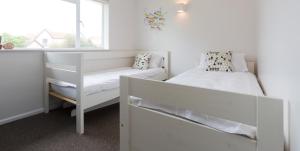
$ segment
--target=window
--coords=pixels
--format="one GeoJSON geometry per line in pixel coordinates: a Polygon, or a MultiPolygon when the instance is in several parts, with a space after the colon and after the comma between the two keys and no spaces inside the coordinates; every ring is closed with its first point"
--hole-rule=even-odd
{"type": "Polygon", "coordinates": [[[2,37],[2,43],[9,42],[13,42],[16,48],[107,48],[107,32],[103,29],[107,29],[107,17],[108,13],[107,8],[107,2],[100,0],[20,0],[1,0],[0,3],[1,8],[0,11],[1,17],[0,30],[0,34],[2,37]]]}

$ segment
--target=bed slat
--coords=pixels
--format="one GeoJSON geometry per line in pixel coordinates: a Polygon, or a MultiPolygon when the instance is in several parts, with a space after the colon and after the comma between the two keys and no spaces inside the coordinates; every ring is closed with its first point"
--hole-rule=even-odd
{"type": "Polygon", "coordinates": [[[50,95],[58,98],[62,100],[76,105],[76,100],[71,99],[57,93],[50,91],[49,94],[50,95]]]}
{"type": "Polygon", "coordinates": [[[84,60],[104,60],[109,59],[107,60],[113,59],[128,58],[133,57],[138,53],[141,51],[129,51],[123,50],[125,51],[110,51],[94,52],[84,53],[84,60]]]}
{"type": "MultiPolygon", "coordinates": [[[[256,116],[257,106],[257,97],[248,95],[218,91],[214,91],[206,89],[186,86],[168,83],[155,81],[145,80],[140,79],[128,78],[129,82],[128,91],[130,96],[135,96],[146,100],[158,105],[160,104],[175,108],[187,109],[193,111],[197,113],[204,114],[220,118],[238,122],[254,126],[257,126],[256,116]]],[[[127,77],[122,77],[123,79],[127,77]]]]}
{"type": "Polygon", "coordinates": [[[130,57],[126,58],[125,57],[123,58],[115,58],[111,59],[93,60],[89,60],[85,61],[84,68],[84,72],[86,73],[91,72],[95,72],[109,69],[113,69],[123,67],[130,67],[132,66],[134,61],[134,57],[130,57]]]}

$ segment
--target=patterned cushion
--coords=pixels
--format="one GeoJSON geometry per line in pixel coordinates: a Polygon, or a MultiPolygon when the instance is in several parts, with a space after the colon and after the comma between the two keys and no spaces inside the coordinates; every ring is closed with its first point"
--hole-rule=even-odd
{"type": "Polygon", "coordinates": [[[232,52],[230,51],[226,51],[222,52],[222,51],[220,52],[209,52],[205,55],[207,55],[207,62],[206,71],[218,71],[227,72],[231,72],[233,71],[232,58],[232,52]]]}
{"type": "Polygon", "coordinates": [[[138,54],[135,58],[135,61],[133,67],[133,68],[137,69],[144,70],[148,69],[149,67],[151,56],[151,54],[149,53],[142,53],[138,54]]]}

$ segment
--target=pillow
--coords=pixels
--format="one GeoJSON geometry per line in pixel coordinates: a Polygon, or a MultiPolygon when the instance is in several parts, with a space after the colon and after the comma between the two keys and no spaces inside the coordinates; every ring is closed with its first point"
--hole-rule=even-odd
{"type": "MultiPolygon", "coordinates": [[[[247,63],[245,58],[245,54],[243,53],[236,52],[232,52],[232,59],[233,71],[236,72],[246,72],[250,71],[248,69],[247,63]]],[[[206,54],[207,53],[201,53],[200,58],[200,63],[199,67],[201,70],[205,70],[207,65],[206,54]]]]}
{"type": "Polygon", "coordinates": [[[206,71],[218,71],[227,72],[231,72],[233,71],[232,60],[232,52],[230,51],[223,51],[225,52],[219,51],[221,52],[209,52],[205,55],[207,55],[207,62],[206,71]]]}
{"type": "Polygon", "coordinates": [[[201,53],[200,59],[200,63],[199,67],[204,70],[205,70],[205,69],[207,65],[207,58],[206,60],[207,56],[206,58],[206,53],[201,53]]]}
{"type": "Polygon", "coordinates": [[[151,54],[149,53],[142,53],[138,54],[135,58],[135,61],[133,67],[133,68],[137,69],[144,70],[148,69],[149,67],[151,56],[151,54]]]}
{"type": "Polygon", "coordinates": [[[247,63],[245,58],[245,54],[241,53],[233,53],[232,58],[233,70],[236,72],[246,72],[250,71],[248,69],[247,63]]]}
{"type": "Polygon", "coordinates": [[[158,68],[162,67],[163,59],[163,57],[159,55],[155,54],[152,53],[149,67],[152,68],[158,68]]]}

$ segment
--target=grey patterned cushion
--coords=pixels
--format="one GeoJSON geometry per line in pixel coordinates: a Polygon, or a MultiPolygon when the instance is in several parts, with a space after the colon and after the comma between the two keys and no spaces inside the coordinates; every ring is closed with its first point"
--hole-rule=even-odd
{"type": "Polygon", "coordinates": [[[151,56],[151,54],[149,53],[142,53],[138,54],[135,58],[135,61],[133,67],[133,68],[137,69],[144,70],[148,69],[149,67],[151,56]]]}
{"type": "Polygon", "coordinates": [[[232,52],[230,51],[224,51],[217,52],[217,51],[215,52],[208,52],[206,58],[207,56],[207,62],[206,71],[218,71],[227,72],[231,72],[233,71],[232,58],[232,52]]]}

